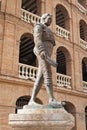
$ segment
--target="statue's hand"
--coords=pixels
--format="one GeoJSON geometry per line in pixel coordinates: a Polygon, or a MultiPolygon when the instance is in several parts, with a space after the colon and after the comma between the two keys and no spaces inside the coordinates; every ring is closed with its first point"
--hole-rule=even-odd
{"type": "Polygon", "coordinates": [[[41,52],[40,56],[42,59],[46,59],[47,55],[46,52],[41,52]]]}

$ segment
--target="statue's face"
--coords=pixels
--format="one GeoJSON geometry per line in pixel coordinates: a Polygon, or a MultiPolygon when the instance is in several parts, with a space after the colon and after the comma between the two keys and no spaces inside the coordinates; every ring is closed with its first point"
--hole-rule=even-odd
{"type": "Polygon", "coordinates": [[[47,16],[45,20],[45,24],[48,26],[50,26],[51,22],[52,22],[52,18],[49,16],[47,16]]]}

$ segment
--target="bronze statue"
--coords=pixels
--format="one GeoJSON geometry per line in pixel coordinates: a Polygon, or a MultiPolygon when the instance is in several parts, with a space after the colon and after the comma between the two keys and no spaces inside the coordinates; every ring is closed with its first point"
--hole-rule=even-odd
{"type": "Polygon", "coordinates": [[[34,52],[37,57],[39,65],[37,77],[35,81],[33,90],[31,98],[29,104],[30,105],[36,104],[35,101],[35,99],[38,93],[41,88],[43,81],[44,79],[44,82],[47,92],[49,96],[49,104],[54,107],[62,107],[62,106],[61,102],[57,101],[54,97],[53,92],[52,75],[51,69],[51,65],[56,66],[57,66],[57,63],[51,59],[51,55],[52,55],[53,48],[55,45],[55,40],[52,32],[48,27],[48,25],[49,27],[52,21],[52,15],[45,13],[47,14],[43,14],[41,18],[41,23],[37,23],[34,28],[34,41],[35,43],[34,52]]]}

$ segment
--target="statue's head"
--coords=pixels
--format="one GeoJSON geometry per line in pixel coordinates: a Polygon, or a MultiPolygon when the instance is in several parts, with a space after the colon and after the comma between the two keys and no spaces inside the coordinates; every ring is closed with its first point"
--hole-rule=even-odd
{"type": "Polygon", "coordinates": [[[47,13],[46,13],[42,15],[41,18],[41,22],[42,24],[46,24],[47,26],[51,26],[50,25],[52,21],[52,15],[51,15],[47,13]]]}

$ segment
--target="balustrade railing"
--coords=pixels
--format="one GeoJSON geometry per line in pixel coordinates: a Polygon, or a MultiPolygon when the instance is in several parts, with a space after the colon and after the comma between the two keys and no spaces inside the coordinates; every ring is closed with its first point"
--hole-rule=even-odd
{"type": "Polygon", "coordinates": [[[80,44],[82,48],[86,50],[87,48],[87,42],[82,39],[80,39],[80,44]]]}
{"type": "Polygon", "coordinates": [[[86,91],[87,89],[87,82],[86,81],[82,81],[83,87],[86,91]]]}
{"type": "MultiPolygon", "coordinates": [[[[21,9],[21,19],[26,22],[29,23],[35,24],[36,23],[40,23],[40,17],[37,15],[27,11],[23,9],[21,9]]],[[[64,37],[65,39],[69,40],[70,36],[70,32],[67,30],[57,25],[56,26],[56,34],[60,36],[60,37],[64,37]]]]}
{"type": "Polygon", "coordinates": [[[21,9],[21,19],[26,22],[34,24],[37,23],[41,22],[40,21],[40,17],[37,15],[27,11],[23,9],[21,9]]]}
{"type": "MultiPolygon", "coordinates": [[[[29,79],[35,81],[38,69],[39,68],[28,65],[20,63],[19,64],[19,77],[23,79],[29,79]]],[[[71,88],[71,77],[69,76],[58,73],[57,74],[57,86],[60,87],[71,88]]]]}
{"type": "Polygon", "coordinates": [[[69,76],[58,73],[57,74],[57,86],[60,87],[71,88],[71,77],[69,76]]]}
{"type": "Polygon", "coordinates": [[[68,40],[70,39],[70,32],[67,30],[57,25],[56,26],[56,34],[61,37],[63,37],[68,40]]]}
{"type": "Polygon", "coordinates": [[[19,77],[24,79],[28,79],[35,80],[37,72],[38,68],[37,70],[37,67],[34,67],[32,66],[19,63],[19,77]]]}
{"type": "Polygon", "coordinates": [[[78,8],[82,13],[86,15],[87,14],[87,10],[79,3],[78,4],[78,8]]]}

